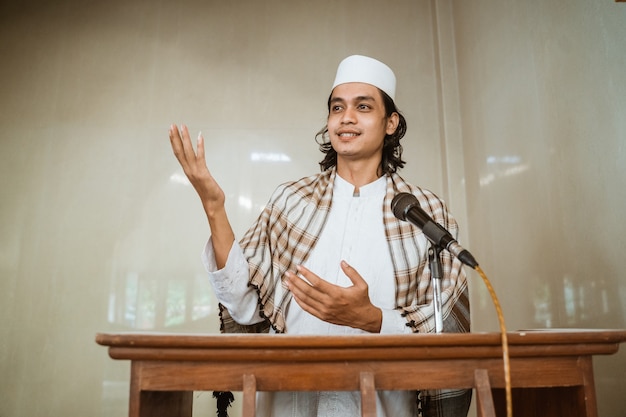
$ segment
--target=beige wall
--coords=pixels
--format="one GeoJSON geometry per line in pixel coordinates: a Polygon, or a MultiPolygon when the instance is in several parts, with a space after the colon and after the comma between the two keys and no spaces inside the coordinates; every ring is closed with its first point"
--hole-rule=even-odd
{"type": "MultiPolygon", "coordinates": [[[[465,167],[469,244],[479,258],[498,292],[509,328],[549,327],[626,328],[626,278],[623,267],[623,251],[626,247],[626,185],[626,5],[607,1],[472,1],[452,1],[465,167]]],[[[626,372],[626,346],[617,356],[599,357],[594,361],[600,413],[604,416],[622,416],[626,407],[622,386],[626,372]]],[[[473,285],[474,330],[492,329],[496,324],[487,293],[480,285],[473,285]]]]}
{"type": "MultiPolygon", "coordinates": [[[[463,238],[492,280],[504,306],[508,327],[624,327],[626,291],[618,250],[624,247],[624,227],[619,216],[626,206],[624,140],[626,129],[624,24],[626,7],[607,1],[498,2],[494,1],[314,1],[172,2],[120,1],[92,3],[70,0],[0,6],[0,49],[3,53],[0,89],[0,315],[2,319],[0,350],[0,416],[125,415],[129,364],[113,362],[93,341],[96,331],[217,332],[216,306],[198,258],[209,232],[198,201],[170,152],[166,130],[171,122],[187,123],[194,135],[201,130],[206,135],[209,165],[227,193],[229,211],[238,234],[248,226],[277,183],[316,172],[320,158],[313,135],[324,124],[326,99],[338,61],[350,53],[368,54],[384,60],[397,71],[399,86],[397,101],[409,121],[403,176],[446,197],[463,230],[463,238]]],[[[620,354],[595,361],[601,416],[618,415],[624,405],[616,384],[626,366],[623,350],[620,354]]],[[[491,303],[477,277],[473,278],[472,294],[474,330],[497,330],[491,303]]],[[[196,415],[212,413],[209,393],[198,393],[196,415]]]]}

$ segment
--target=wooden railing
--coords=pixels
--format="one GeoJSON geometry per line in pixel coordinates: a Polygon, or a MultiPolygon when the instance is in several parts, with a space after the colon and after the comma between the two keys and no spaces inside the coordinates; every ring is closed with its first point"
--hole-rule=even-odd
{"type": "MultiPolygon", "coordinates": [[[[255,397],[257,391],[312,391],[345,390],[362,392],[362,416],[376,416],[375,390],[405,390],[451,388],[475,388],[479,416],[505,415],[505,410],[501,339],[500,333],[327,336],[254,335],[202,335],[123,333],[97,335],[96,342],[108,347],[111,358],[131,361],[129,417],[166,416],[191,417],[193,391],[243,391],[243,417],[255,416],[255,397]]],[[[609,355],[618,352],[619,344],[626,341],[626,330],[535,330],[508,333],[513,399],[513,412],[516,417],[540,415],[544,416],[597,417],[597,409],[592,362],[593,355],[609,355]]]]}

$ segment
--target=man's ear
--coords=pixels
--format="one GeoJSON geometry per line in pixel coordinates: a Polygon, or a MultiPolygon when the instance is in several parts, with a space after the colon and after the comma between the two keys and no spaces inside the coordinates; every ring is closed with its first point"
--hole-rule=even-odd
{"type": "Polygon", "coordinates": [[[399,115],[397,112],[393,112],[387,119],[387,125],[386,134],[390,135],[394,134],[398,126],[399,122],[399,115]]]}

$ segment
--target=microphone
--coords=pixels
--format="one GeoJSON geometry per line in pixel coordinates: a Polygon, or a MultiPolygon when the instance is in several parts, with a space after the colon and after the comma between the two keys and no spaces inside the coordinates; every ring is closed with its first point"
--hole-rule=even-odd
{"type": "Polygon", "coordinates": [[[462,262],[474,269],[479,265],[471,254],[458,243],[446,229],[436,222],[421,208],[417,199],[413,194],[403,192],[396,195],[391,202],[391,208],[395,217],[404,221],[408,221],[422,230],[426,237],[435,245],[441,248],[445,248],[462,262]]]}

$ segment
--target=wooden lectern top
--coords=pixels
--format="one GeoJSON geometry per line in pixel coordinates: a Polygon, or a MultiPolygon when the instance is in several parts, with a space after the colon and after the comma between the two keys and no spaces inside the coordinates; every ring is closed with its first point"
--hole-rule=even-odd
{"type": "MultiPolygon", "coordinates": [[[[388,335],[370,334],[338,336],[289,335],[285,334],[207,334],[133,333],[97,334],[96,343],[109,347],[109,354],[113,359],[170,360],[216,360],[235,359],[252,362],[261,360],[284,361],[315,361],[324,360],[339,361],[359,359],[364,360],[374,359],[378,360],[468,358],[501,358],[502,354],[500,333],[452,333],[430,334],[388,335]]],[[[558,356],[613,354],[618,351],[620,343],[626,341],[626,330],[590,329],[542,329],[511,332],[507,333],[511,357],[537,356],[543,354],[558,356]]]]}

